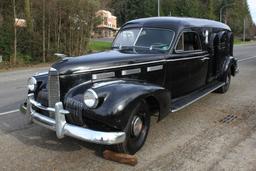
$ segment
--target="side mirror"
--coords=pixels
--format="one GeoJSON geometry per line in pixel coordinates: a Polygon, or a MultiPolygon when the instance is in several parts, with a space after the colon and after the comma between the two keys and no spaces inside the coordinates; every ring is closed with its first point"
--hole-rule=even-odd
{"type": "Polygon", "coordinates": [[[54,56],[56,56],[63,59],[63,58],[67,57],[67,55],[59,53],[54,53],[54,56]]]}

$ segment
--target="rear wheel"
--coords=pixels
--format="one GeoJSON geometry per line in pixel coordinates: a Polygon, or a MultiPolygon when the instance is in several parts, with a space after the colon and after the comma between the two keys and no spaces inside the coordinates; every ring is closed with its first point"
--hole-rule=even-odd
{"type": "Polygon", "coordinates": [[[136,106],[132,112],[130,118],[126,127],[124,131],[125,131],[126,135],[126,141],[120,144],[115,145],[113,146],[113,150],[123,153],[135,154],[144,144],[147,137],[150,125],[150,118],[148,106],[144,100],[141,100],[136,106]]]}
{"type": "Polygon", "coordinates": [[[230,68],[227,72],[227,74],[226,74],[224,79],[225,83],[226,84],[215,91],[218,93],[222,93],[223,94],[227,92],[230,86],[231,80],[231,71],[230,68]]]}

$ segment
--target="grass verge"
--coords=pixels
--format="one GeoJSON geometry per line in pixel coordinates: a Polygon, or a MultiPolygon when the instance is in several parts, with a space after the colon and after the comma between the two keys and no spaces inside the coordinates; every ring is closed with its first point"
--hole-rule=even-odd
{"type": "Polygon", "coordinates": [[[109,50],[111,49],[111,44],[113,43],[109,42],[96,41],[92,41],[89,43],[88,50],[89,48],[89,52],[96,52],[100,51],[109,50]]]}
{"type": "Polygon", "coordinates": [[[245,41],[245,42],[239,39],[235,39],[234,42],[235,45],[239,45],[248,44],[252,44],[256,43],[256,41],[245,41]]]}

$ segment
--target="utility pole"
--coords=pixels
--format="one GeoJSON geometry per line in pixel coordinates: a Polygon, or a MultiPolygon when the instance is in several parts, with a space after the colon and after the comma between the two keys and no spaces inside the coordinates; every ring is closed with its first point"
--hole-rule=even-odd
{"type": "Polygon", "coordinates": [[[14,24],[13,23],[14,29],[14,43],[13,41],[14,48],[13,61],[12,60],[10,57],[10,62],[12,65],[12,61],[14,65],[15,64],[16,64],[17,49],[17,36],[16,21],[16,17],[17,19],[16,14],[16,1],[14,0],[12,1],[13,5],[12,3],[13,7],[13,10],[14,24]]]}
{"type": "Polygon", "coordinates": [[[160,17],[160,0],[158,0],[158,17],[160,17]]]}
{"type": "Polygon", "coordinates": [[[244,18],[243,31],[243,40],[245,43],[246,35],[246,18],[244,18]]]}
{"type": "Polygon", "coordinates": [[[220,14],[219,19],[220,17],[220,22],[222,22],[222,20],[223,10],[228,7],[234,5],[234,3],[229,4],[225,5],[220,8],[220,14]]]}
{"type": "Polygon", "coordinates": [[[45,35],[46,31],[45,30],[45,0],[43,0],[43,23],[42,27],[43,33],[43,40],[42,44],[43,48],[43,63],[47,62],[46,61],[46,52],[45,54],[46,50],[45,51],[46,47],[45,49],[46,45],[45,47],[46,44],[45,41],[46,43],[45,38],[46,40],[45,35]]]}

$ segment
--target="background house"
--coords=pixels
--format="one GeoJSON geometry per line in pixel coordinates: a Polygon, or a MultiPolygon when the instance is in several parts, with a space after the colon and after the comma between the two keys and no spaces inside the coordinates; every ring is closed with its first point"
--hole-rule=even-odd
{"type": "Polygon", "coordinates": [[[26,27],[26,21],[27,20],[23,19],[16,18],[15,21],[15,25],[14,23],[15,27],[23,28],[26,27]]]}
{"type": "Polygon", "coordinates": [[[109,37],[114,37],[117,31],[118,31],[117,24],[117,17],[112,15],[113,14],[109,11],[104,10],[100,10],[96,12],[96,16],[100,19],[100,24],[96,26],[95,33],[94,32],[94,37],[100,38],[109,37]]]}

